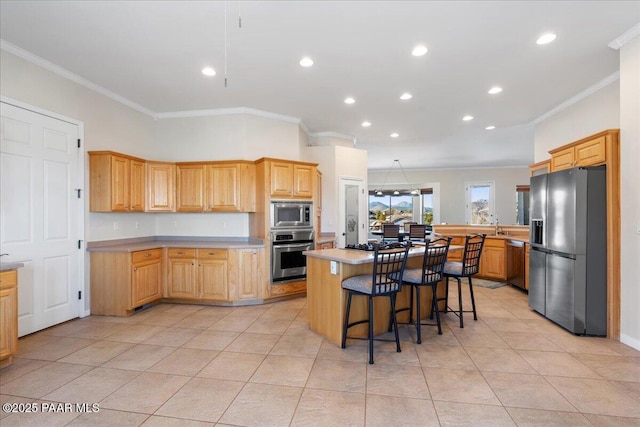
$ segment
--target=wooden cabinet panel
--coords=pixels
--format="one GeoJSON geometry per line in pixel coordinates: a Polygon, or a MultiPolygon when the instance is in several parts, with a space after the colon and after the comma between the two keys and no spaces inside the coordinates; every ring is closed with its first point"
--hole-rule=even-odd
{"type": "Polygon", "coordinates": [[[574,154],[574,147],[559,151],[552,156],[551,163],[551,167],[552,171],[556,171],[571,168],[574,166],[575,159],[574,154]]]}
{"type": "Polygon", "coordinates": [[[525,252],[524,273],[524,289],[528,291],[529,285],[529,261],[530,245],[526,243],[525,244],[525,252]]]}
{"type": "Polygon", "coordinates": [[[241,211],[240,200],[240,168],[238,164],[221,164],[219,165],[211,165],[207,166],[207,199],[208,209],[212,211],[241,211]]]}
{"type": "Polygon", "coordinates": [[[316,249],[320,250],[325,249],[329,249],[334,248],[334,242],[332,241],[328,242],[326,242],[318,244],[316,248],[316,249]]]}
{"type": "Polygon", "coordinates": [[[162,249],[153,249],[149,250],[139,251],[132,252],[132,264],[144,263],[153,260],[157,260],[161,258],[162,254],[162,249]]]}
{"type": "Polygon", "coordinates": [[[167,279],[167,296],[173,298],[182,298],[195,299],[197,296],[197,290],[196,286],[197,282],[197,273],[196,258],[169,258],[169,276],[167,279]]]}
{"type": "Polygon", "coordinates": [[[550,172],[551,164],[551,159],[533,164],[529,166],[530,172],[530,176],[535,176],[543,174],[546,174],[550,172]]]}
{"type": "Polygon", "coordinates": [[[129,193],[130,211],[145,211],[145,164],[143,161],[135,160],[131,160],[130,165],[130,183],[129,187],[130,189],[129,193]]]}
{"type": "Polygon", "coordinates": [[[218,259],[199,259],[198,272],[200,289],[198,298],[206,300],[228,300],[228,286],[227,261],[218,259]]]}
{"type": "Polygon", "coordinates": [[[173,163],[157,162],[147,162],[146,169],[146,210],[156,212],[169,212],[174,211],[175,205],[175,180],[176,168],[173,163]]]}
{"type": "Polygon", "coordinates": [[[293,164],[289,163],[284,163],[272,162],[270,167],[271,175],[270,195],[276,197],[281,196],[290,197],[293,193],[293,164]]]}
{"type": "Polygon", "coordinates": [[[148,262],[134,264],[132,274],[131,286],[132,298],[131,296],[132,305],[130,309],[146,304],[162,297],[162,264],[161,259],[155,259],[148,262]]]}
{"type": "Polygon", "coordinates": [[[107,151],[89,152],[90,162],[90,211],[97,212],[116,212],[143,211],[145,207],[145,166],[143,160],[107,151]]]}
{"type": "Polygon", "coordinates": [[[586,166],[599,164],[605,161],[605,137],[603,136],[580,144],[575,147],[575,166],[586,166]]]}
{"type": "Polygon", "coordinates": [[[505,248],[493,247],[489,246],[484,248],[481,257],[480,276],[490,278],[502,280],[506,280],[505,248]]]}
{"type": "Polygon", "coordinates": [[[258,249],[243,249],[238,251],[238,272],[239,276],[238,285],[238,299],[249,299],[258,298],[259,294],[259,264],[258,249]]]}
{"type": "Polygon", "coordinates": [[[293,169],[294,186],[293,191],[293,195],[297,197],[301,197],[310,198],[313,196],[313,191],[314,179],[317,179],[314,175],[314,168],[310,166],[294,164],[293,169]]]}
{"type": "MultiPolygon", "coordinates": [[[[464,250],[458,250],[454,251],[450,251],[447,256],[447,261],[454,262],[461,262],[463,257],[464,250]]],[[[464,246],[465,242],[465,238],[462,236],[453,236],[450,245],[460,246],[464,246]]]]}
{"type": "Polygon", "coordinates": [[[201,212],[205,210],[205,164],[192,165],[186,164],[178,164],[176,168],[176,176],[177,183],[176,190],[176,197],[177,211],[186,212],[201,212]]]}
{"type": "Polygon", "coordinates": [[[18,311],[17,288],[17,272],[13,270],[9,271],[0,272],[0,368],[9,365],[12,361],[12,356],[17,352],[18,340],[18,311]]]}

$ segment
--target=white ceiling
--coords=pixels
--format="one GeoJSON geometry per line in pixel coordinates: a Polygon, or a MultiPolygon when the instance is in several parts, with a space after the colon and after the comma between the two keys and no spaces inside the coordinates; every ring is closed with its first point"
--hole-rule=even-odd
{"type": "Polygon", "coordinates": [[[154,113],[244,107],[299,118],[311,133],[328,132],[356,137],[357,147],[368,150],[369,169],[389,168],[395,158],[406,168],[528,165],[533,161],[533,121],[570,98],[612,76],[618,69],[618,51],[606,46],[640,21],[640,1],[491,1],[449,2],[296,1],[226,2],[228,87],[224,86],[225,2],[152,1],[1,1],[0,38],[123,97],[154,113]],[[548,30],[557,33],[556,41],[543,47],[535,44],[537,37],[548,30]],[[410,50],[420,42],[430,49],[424,57],[413,57],[410,50]],[[297,62],[307,54],[316,62],[312,68],[301,68],[297,62]],[[215,67],[217,76],[206,79],[200,72],[206,64],[215,67]],[[487,91],[494,84],[505,88],[501,94],[488,96],[487,91]],[[410,101],[398,100],[405,90],[414,94],[410,101]],[[352,95],[357,103],[347,106],[342,100],[352,95]],[[471,123],[460,120],[466,113],[476,117],[471,123]],[[360,127],[363,120],[373,123],[369,128],[360,127]],[[486,125],[496,125],[495,131],[485,131],[486,125]],[[389,138],[391,132],[399,132],[399,139],[389,138]]]}

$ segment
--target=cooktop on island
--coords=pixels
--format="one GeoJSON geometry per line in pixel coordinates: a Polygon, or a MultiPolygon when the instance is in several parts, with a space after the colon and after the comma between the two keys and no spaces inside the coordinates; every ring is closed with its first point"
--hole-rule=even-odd
{"type": "MultiPolygon", "coordinates": [[[[344,249],[349,249],[365,251],[374,251],[376,247],[381,246],[379,243],[370,243],[363,244],[347,244],[344,249]]],[[[412,245],[410,241],[404,242],[393,242],[382,245],[386,248],[401,247],[409,245],[411,247],[412,245]]]]}

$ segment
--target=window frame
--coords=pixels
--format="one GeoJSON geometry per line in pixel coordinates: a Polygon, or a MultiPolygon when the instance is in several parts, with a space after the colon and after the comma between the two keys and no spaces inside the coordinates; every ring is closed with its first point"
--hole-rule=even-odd
{"type": "Polygon", "coordinates": [[[495,211],[495,181],[467,181],[465,184],[465,222],[469,225],[482,225],[495,224],[497,217],[495,211]],[[472,191],[473,187],[489,187],[488,201],[489,217],[489,221],[485,224],[472,222],[472,191]]]}

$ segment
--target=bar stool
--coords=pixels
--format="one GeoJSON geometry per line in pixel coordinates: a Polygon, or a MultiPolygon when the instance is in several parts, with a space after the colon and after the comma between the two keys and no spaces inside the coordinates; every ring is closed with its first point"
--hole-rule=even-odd
{"type": "Polygon", "coordinates": [[[477,316],[471,276],[478,273],[480,259],[486,234],[477,234],[475,235],[467,235],[465,239],[465,244],[463,258],[462,262],[446,262],[444,266],[444,274],[446,278],[446,294],[444,299],[446,302],[446,310],[450,310],[460,318],[460,328],[464,328],[463,319],[463,312],[473,312],[474,320],[477,320],[477,316]],[[457,278],[458,287],[458,295],[459,305],[457,313],[448,306],[449,277],[457,278]],[[468,282],[472,305],[472,310],[463,310],[462,302],[461,281],[461,277],[468,277],[468,282]]]}
{"type": "Polygon", "coordinates": [[[412,241],[426,242],[426,228],[427,226],[423,224],[411,224],[409,230],[409,239],[412,241]]]}
{"type": "MultiPolygon", "coordinates": [[[[348,292],[345,320],[344,319],[341,348],[346,348],[346,341],[348,337],[347,332],[350,327],[364,323],[368,323],[369,357],[369,363],[374,364],[373,350],[374,332],[374,315],[373,302],[375,297],[385,296],[390,298],[391,307],[395,307],[396,294],[401,290],[401,284],[399,280],[404,271],[410,245],[397,242],[384,245],[375,246],[372,273],[350,277],[342,282],[342,288],[348,292]],[[353,295],[364,295],[368,297],[368,318],[349,323],[349,319],[352,299],[353,295]]],[[[401,352],[396,316],[392,309],[392,322],[395,329],[395,339],[397,352],[401,352]]]]}
{"type": "MultiPolygon", "coordinates": [[[[411,324],[415,325],[417,333],[417,343],[421,344],[421,325],[437,326],[439,335],[442,335],[442,331],[439,311],[437,303],[437,285],[442,280],[444,267],[450,244],[452,238],[448,237],[432,241],[426,243],[422,266],[422,269],[405,269],[401,282],[411,286],[410,301],[409,307],[394,310],[396,314],[403,311],[409,311],[409,322],[398,322],[404,324],[411,324]],[[432,319],[435,311],[436,323],[422,323],[420,309],[421,305],[420,288],[426,286],[430,286],[432,290],[432,300],[430,318],[432,319]],[[416,318],[414,322],[413,314],[414,298],[413,299],[414,290],[416,295],[416,318]]],[[[391,330],[391,323],[389,330],[391,330]]]]}
{"type": "Polygon", "coordinates": [[[400,241],[399,225],[395,224],[383,224],[383,229],[382,242],[386,242],[393,241],[397,242],[400,241]]]}

